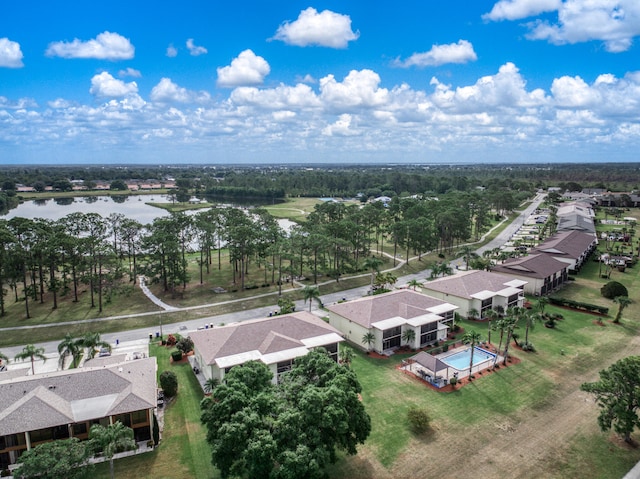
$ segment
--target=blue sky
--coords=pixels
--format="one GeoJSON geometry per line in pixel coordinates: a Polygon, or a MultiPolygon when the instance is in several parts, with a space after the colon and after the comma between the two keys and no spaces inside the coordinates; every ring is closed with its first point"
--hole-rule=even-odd
{"type": "Polygon", "coordinates": [[[474,163],[639,161],[640,145],[640,2],[636,0],[472,0],[267,2],[263,0],[227,2],[212,1],[144,2],[113,0],[107,4],[70,0],[59,2],[5,2],[0,8],[0,164],[248,163],[474,163]]]}

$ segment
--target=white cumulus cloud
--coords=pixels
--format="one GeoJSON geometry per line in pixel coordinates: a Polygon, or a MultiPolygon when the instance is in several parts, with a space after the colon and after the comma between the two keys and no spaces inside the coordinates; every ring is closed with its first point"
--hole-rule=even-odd
{"type": "Polygon", "coordinates": [[[603,41],[607,51],[614,53],[626,51],[631,47],[634,37],[640,35],[640,3],[636,0],[570,0],[563,3],[558,11],[558,22],[554,24],[544,21],[533,22],[529,24],[531,31],[527,38],[538,40],[547,40],[554,44],[571,44],[596,40],[603,41]]]}
{"type": "Polygon", "coordinates": [[[113,60],[123,60],[132,59],[134,56],[135,49],[130,40],[116,33],[106,31],[101,33],[94,39],[83,41],[76,39],[70,42],[56,42],[50,43],[46,51],[46,55],[67,58],[86,58],[113,60]]]}
{"type": "Polygon", "coordinates": [[[253,85],[262,84],[265,78],[270,72],[270,67],[267,61],[263,57],[257,56],[252,50],[248,49],[240,53],[238,57],[232,60],[231,65],[217,68],[217,72],[218,76],[217,85],[221,87],[232,87],[246,85],[253,85]]]}
{"type": "Polygon", "coordinates": [[[352,123],[353,119],[352,115],[348,114],[342,114],[335,122],[327,126],[322,130],[322,134],[328,136],[355,136],[361,134],[352,128],[352,123]]]}
{"type": "Polygon", "coordinates": [[[359,71],[353,70],[346,76],[342,82],[337,82],[332,74],[320,79],[320,84],[321,98],[331,107],[337,109],[348,109],[354,107],[376,107],[385,104],[388,100],[388,90],[383,88],[379,88],[380,78],[378,74],[371,70],[366,69],[359,71]]]}
{"type": "Polygon", "coordinates": [[[482,16],[483,19],[492,21],[511,20],[516,20],[534,16],[547,12],[558,10],[562,4],[562,0],[500,0],[495,4],[490,12],[482,16]]]}
{"type": "Polygon", "coordinates": [[[460,40],[456,43],[441,45],[433,45],[431,49],[427,52],[419,53],[415,53],[403,61],[397,60],[393,63],[397,66],[406,68],[413,66],[421,67],[432,66],[437,66],[445,64],[454,63],[459,64],[477,60],[477,56],[471,43],[466,40],[460,40]]]}
{"type": "Polygon", "coordinates": [[[333,48],[346,48],[349,41],[355,41],[359,36],[359,32],[353,32],[351,28],[351,20],[349,16],[326,10],[319,13],[316,9],[310,7],[300,13],[298,19],[292,22],[284,22],[278,29],[273,39],[282,41],[288,44],[302,47],[309,46],[321,46],[333,48]]]}
{"type": "Polygon", "coordinates": [[[603,42],[606,50],[613,53],[627,51],[633,43],[634,38],[640,35],[640,3],[636,0],[502,0],[495,4],[492,11],[482,16],[486,20],[515,20],[536,16],[542,13],[557,11],[557,21],[537,19],[526,24],[529,29],[527,38],[533,40],[545,40],[555,45],[572,44],[598,40],[603,42]]]}
{"type": "Polygon", "coordinates": [[[12,41],[5,37],[0,39],[0,67],[19,68],[24,66],[22,61],[23,57],[23,54],[19,43],[12,41]]]}
{"type": "Polygon", "coordinates": [[[170,79],[165,77],[155,86],[153,88],[150,95],[151,100],[157,102],[166,103],[177,102],[181,103],[200,102],[210,99],[208,93],[204,92],[198,93],[179,86],[170,79]]]}
{"type": "Polygon", "coordinates": [[[117,79],[107,72],[103,72],[96,75],[91,79],[91,84],[90,93],[97,97],[119,98],[128,97],[126,96],[137,94],[138,88],[136,82],[125,83],[124,81],[117,79]]]}
{"type": "Polygon", "coordinates": [[[194,40],[191,38],[186,41],[186,44],[187,48],[192,56],[197,56],[208,53],[208,50],[204,47],[195,45],[194,40]]]}

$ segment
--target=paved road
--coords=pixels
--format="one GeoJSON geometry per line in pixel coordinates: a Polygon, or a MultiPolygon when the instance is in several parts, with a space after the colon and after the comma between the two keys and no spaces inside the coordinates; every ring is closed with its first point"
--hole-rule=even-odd
{"type": "MultiPolygon", "coordinates": [[[[273,306],[250,309],[177,323],[163,325],[159,324],[154,328],[145,328],[114,333],[103,334],[102,339],[113,344],[120,342],[137,341],[148,338],[150,334],[154,336],[162,331],[163,335],[184,332],[207,326],[233,323],[267,316],[277,310],[275,294],[273,306]]],[[[540,204],[544,200],[545,194],[538,194],[532,203],[509,225],[491,241],[477,250],[478,255],[487,250],[502,246],[523,224],[525,220],[540,204]]],[[[370,286],[364,286],[339,292],[322,295],[321,299],[325,305],[333,304],[343,299],[350,300],[365,296],[370,286]]],[[[403,285],[414,279],[422,281],[430,275],[430,270],[427,269],[418,273],[399,277],[397,285],[403,285]]],[[[55,358],[57,354],[57,346],[60,340],[37,344],[45,349],[45,353],[48,357],[55,358]]],[[[2,352],[11,359],[22,350],[22,346],[2,348],[2,352]]],[[[309,309],[308,302],[296,301],[296,310],[309,309]]],[[[319,315],[324,315],[315,301],[312,306],[312,312],[319,315]]],[[[451,262],[454,268],[463,264],[463,259],[459,258],[451,262]]],[[[144,293],[153,296],[147,289],[144,293]]],[[[174,311],[180,309],[169,306],[174,311]]],[[[101,320],[115,319],[111,318],[101,318],[101,320]]],[[[195,309],[199,307],[192,307],[184,309],[195,309]]],[[[159,314],[157,312],[143,314],[159,314]]],[[[319,290],[322,294],[322,284],[319,290]]]]}

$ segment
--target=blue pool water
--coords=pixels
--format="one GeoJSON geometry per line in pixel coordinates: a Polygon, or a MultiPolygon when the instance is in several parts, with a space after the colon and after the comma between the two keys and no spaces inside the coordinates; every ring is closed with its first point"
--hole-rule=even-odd
{"type": "MultiPolygon", "coordinates": [[[[464,370],[469,368],[471,351],[471,347],[465,350],[455,353],[443,358],[439,358],[446,364],[458,370],[464,370]]],[[[473,364],[474,366],[478,364],[495,358],[496,355],[476,346],[473,357],[473,364]]]]}

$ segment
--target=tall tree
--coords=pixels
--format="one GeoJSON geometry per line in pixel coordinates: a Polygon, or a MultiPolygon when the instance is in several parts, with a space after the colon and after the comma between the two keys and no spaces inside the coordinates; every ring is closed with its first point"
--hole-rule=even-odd
{"type": "Polygon", "coordinates": [[[31,363],[32,372],[35,376],[35,368],[34,364],[36,359],[39,359],[45,362],[47,358],[44,354],[45,350],[41,347],[37,347],[32,344],[29,344],[24,347],[22,351],[15,356],[15,360],[22,360],[29,359],[31,363]]]}
{"type": "Polygon", "coordinates": [[[622,317],[622,314],[625,308],[631,304],[631,299],[626,296],[618,296],[613,299],[614,302],[618,304],[618,310],[615,317],[613,321],[615,324],[619,323],[622,317]]]}
{"type": "Polygon", "coordinates": [[[597,420],[602,432],[613,428],[616,433],[621,434],[626,442],[631,443],[631,434],[635,428],[640,427],[640,419],[638,415],[640,408],[640,356],[629,356],[618,361],[605,370],[600,371],[600,380],[595,382],[582,384],[580,389],[595,395],[597,403],[601,410],[597,420]]]}
{"type": "Polygon", "coordinates": [[[95,450],[102,452],[105,458],[109,460],[110,468],[110,478],[114,479],[114,465],[113,458],[116,453],[134,449],[136,445],[134,438],[134,434],[132,429],[118,421],[106,427],[99,424],[92,424],[89,434],[89,438],[95,450]]]}
{"type": "Polygon", "coordinates": [[[108,342],[101,340],[100,333],[94,332],[92,333],[88,333],[83,337],[77,340],[78,345],[87,349],[87,357],[90,359],[94,358],[96,354],[100,348],[105,348],[109,351],[113,350],[111,346],[108,342]]]}
{"type": "Polygon", "coordinates": [[[337,451],[343,451],[350,455],[355,454],[357,445],[364,442],[371,430],[370,420],[358,395],[361,389],[355,373],[349,368],[342,367],[328,356],[324,350],[315,350],[298,359],[290,371],[281,377],[278,386],[271,384],[271,372],[264,364],[252,361],[233,368],[225,377],[225,382],[213,390],[211,396],[202,401],[202,420],[207,428],[207,441],[212,447],[212,461],[219,469],[222,477],[250,477],[258,479],[276,477],[301,477],[319,479],[325,476],[324,468],[337,460],[337,451]]]}
{"type": "Polygon", "coordinates": [[[475,348],[476,344],[480,341],[481,337],[480,333],[476,331],[472,330],[465,332],[462,338],[463,343],[470,345],[470,351],[469,372],[469,376],[473,375],[472,374],[473,363],[475,348]]]}
{"type": "Polygon", "coordinates": [[[18,466],[14,472],[14,477],[24,479],[83,479],[89,477],[94,467],[89,461],[90,452],[85,443],[76,438],[57,440],[40,444],[24,452],[20,457],[18,466]]]}
{"type": "Polygon", "coordinates": [[[313,300],[317,301],[321,307],[322,303],[320,299],[320,295],[319,288],[314,286],[305,286],[302,290],[304,301],[309,301],[309,312],[311,312],[311,308],[313,300]]]}
{"type": "Polygon", "coordinates": [[[59,363],[59,367],[64,370],[64,364],[67,357],[71,356],[72,360],[71,367],[77,367],[80,359],[81,353],[81,347],[79,344],[77,339],[73,337],[70,333],[67,333],[62,341],[58,345],[58,352],[60,356],[59,363]]]}

